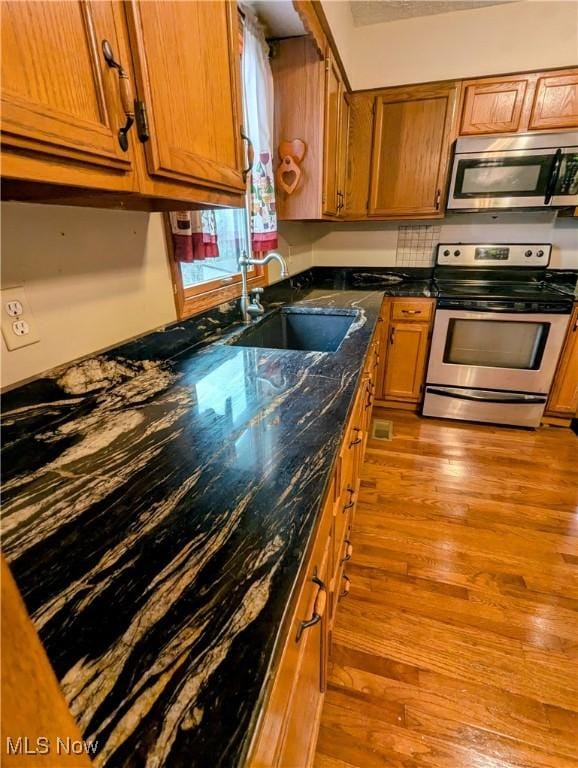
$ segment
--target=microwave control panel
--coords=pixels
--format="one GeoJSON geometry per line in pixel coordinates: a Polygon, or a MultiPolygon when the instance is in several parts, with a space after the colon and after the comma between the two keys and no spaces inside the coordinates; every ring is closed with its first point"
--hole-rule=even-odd
{"type": "Polygon", "coordinates": [[[547,267],[550,260],[551,244],[469,244],[453,243],[453,244],[438,244],[436,264],[442,266],[495,267],[547,267]]]}

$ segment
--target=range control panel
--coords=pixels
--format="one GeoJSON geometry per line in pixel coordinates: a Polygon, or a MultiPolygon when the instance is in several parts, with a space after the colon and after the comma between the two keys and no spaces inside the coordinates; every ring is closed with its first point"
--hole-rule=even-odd
{"type": "Polygon", "coordinates": [[[549,264],[552,244],[467,244],[453,243],[453,244],[438,244],[436,264],[443,266],[494,267],[540,267],[545,268],[549,264]]]}

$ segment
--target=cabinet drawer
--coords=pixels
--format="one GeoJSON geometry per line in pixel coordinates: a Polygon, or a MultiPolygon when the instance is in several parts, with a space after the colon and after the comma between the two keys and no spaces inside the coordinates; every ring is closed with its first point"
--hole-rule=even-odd
{"type": "Polygon", "coordinates": [[[433,302],[430,300],[393,300],[392,307],[391,320],[422,321],[430,320],[433,315],[433,302]]]}

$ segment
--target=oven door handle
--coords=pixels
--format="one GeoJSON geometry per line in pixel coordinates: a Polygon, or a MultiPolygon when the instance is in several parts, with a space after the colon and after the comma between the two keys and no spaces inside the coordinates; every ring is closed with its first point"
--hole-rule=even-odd
{"type": "Polygon", "coordinates": [[[554,160],[549,178],[547,184],[544,200],[544,204],[547,205],[551,202],[552,197],[555,191],[560,172],[562,160],[562,149],[558,148],[554,155],[554,160]]]}
{"type": "Polygon", "coordinates": [[[477,396],[473,394],[457,393],[458,392],[427,387],[427,393],[450,398],[455,399],[493,404],[524,404],[528,405],[535,404],[545,404],[547,400],[547,396],[543,395],[533,395],[505,396],[501,398],[497,397],[489,398],[477,396]]]}

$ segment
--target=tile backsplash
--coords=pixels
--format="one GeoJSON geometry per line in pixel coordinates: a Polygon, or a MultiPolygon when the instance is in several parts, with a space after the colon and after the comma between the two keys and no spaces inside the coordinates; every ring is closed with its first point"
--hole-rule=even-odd
{"type": "Polygon", "coordinates": [[[396,257],[396,266],[415,267],[428,267],[434,265],[435,257],[435,249],[440,239],[441,225],[401,225],[398,227],[396,257]]]}

